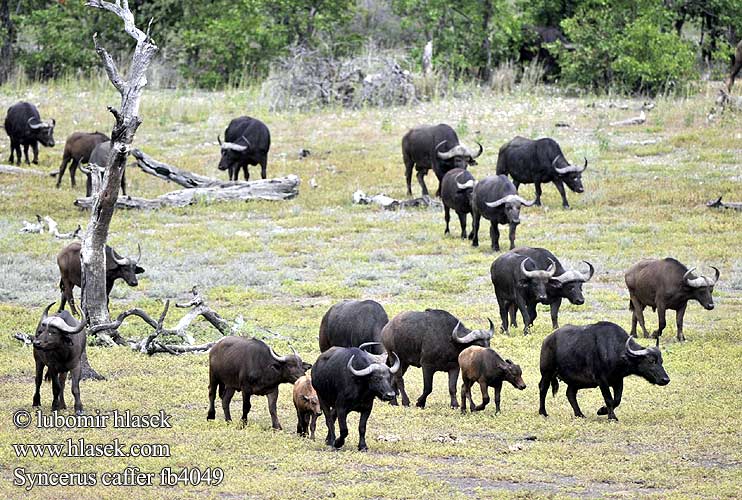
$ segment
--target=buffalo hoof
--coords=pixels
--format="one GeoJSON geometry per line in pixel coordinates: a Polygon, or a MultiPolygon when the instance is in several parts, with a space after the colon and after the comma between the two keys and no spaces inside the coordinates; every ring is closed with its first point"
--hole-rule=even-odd
{"type": "Polygon", "coordinates": [[[472,246],[474,247],[478,247],[479,245],[477,241],[472,241],[472,246]]]}
{"type": "Polygon", "coordinates": [[[34,159],[32,162],[32,164],[38,165],[38,160],[34,159]]]}
{"type": "Polygon", "coordinates": [[[608,420],[611,421],[615,421],[617,422],[618,420],[615,414],[613,413],[612,413],[608,415],[608,420]]]}
{"type": "Polygon", "coordinates": [[[544,417],[548,417],[548,414],[545,409],[540,409],[538,414],[544,417]]]}
{"type": "Polygon", "coordinates": [[[452,403],[451,406],[452,409],[457,409],[459,408],[459,404],[457,403],[452,403]]]}
{"type": "Polygon", "coordinates": [[[207,414],[207,420],[214,420],[215,418],[215,411],[209,411],[207,414]]]}
{"type": "Polygon", "coordinates": [[[584,414],[581,412],[577,413],[575,413],[575,417],[580,418],[584,418],[582,419],[586,418],[584,414]]]}
{"type": "Polygon", "coordinates": [[[608,414],[608,410],[606,406],[603,406],[597,411],[597,415],[602,416],[602,415],[606,415],[608,414]]]}
{"type": "Polygon", "coordinates": [[[422,401],[418,400],[416,403],[416,407],[423,409],[425,408],[426,402],[427,401],[422,401]]]}
{"type": "Polygon", "coordinates": [[[408,407],[410,406],[410,401],[408,400],[403,400],[402,402],[402,406],[407,408],[408,407]]]}
{"type": "Polygon", "coordinates": [[[335,449],[339,449],[343,447],[345,438],[341,437],[338,437],[335,441],[333,445],[335,449]]]}
{"type": "Polygon", "coordinates": [[[75,409],[75,413],[78,417],[79,416],[84,414],[84,411],[81,409],[77,409],[76,411],[75,409]]]}
{"type": "Polygon", "coordinates": [[[368,448],[366,444],[364,443],[358,445],[358,451],[363,452],[367,452],[368,450],[368,448]]]}

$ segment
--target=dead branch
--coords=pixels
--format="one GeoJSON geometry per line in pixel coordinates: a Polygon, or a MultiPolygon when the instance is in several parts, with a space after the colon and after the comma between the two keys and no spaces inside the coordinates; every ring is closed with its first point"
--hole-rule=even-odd
{"type": "Polygon", "coordinates": [[[706,203],[706,206],[710,208],[717,208],[730,209],[735,210],[742,211],[742,202],[722,202],[722,195],[715,200],[710,201],[706,203]]]}
{"type": "Polygon", "coordinates": [[[397,200],[383,194],[373,196],[369,196],[359,190],[353,193],[353,202],[356,204],[376,204],[387,210],[394,210],[402,208],[419,207],[434,207],[438,208],[442,206],[441,202],[433,199],[428,196],[407,200],[397,200]]]}
{"type": "Polygon", "coordinates": [[[5,174],[27,174],[31,175],[44,176],[45,174],[41,171],[29,168],[22,168],[10,165],[0,164],[0,173],[5,174]]]}
{"type": "Polygon", "coordinates": [[[27,334],[20,332],[16,332],[18,333],[13,334],[13,338],[22,342],[26,345],[31,345],[33,342],[33,337],[27,334]]]}
{"type": "Polygon", "coordinates": [[[244,182],[245,181],[229,182],[225,182],[212,178],[193,173],[165,163],[160,162],[154,159],[140,150],[135,149],[130,152],[137,161],[137,164],[144,172],[165,180],[174,182],[186,188],[191,188],[210,187],[217,186],[221,187],[230,186],[244,182]]]}
{"type": "Polygon", "coordinates": [[[60,233],[58,229],[58,225],[56,221],[49,216],[46,216],[42,219],[41,215],[36,214],[37,223],[33,223],[23,220],[22,222],[23,226],[19,231],[19,233],[24,233],[39,234],[44,233],[44,224],[45,222],[48,228],[48,233],[59,239],[72,239],[79,238],[82,230],[79,223],[75,231],[67,233],[60,233]]]}
{"type": "Polygon", "coordinates": [[[618,126],[637,125],[645,123],[646,119],[646,115],[643,109],[642,109],[638,117],[631,118],[619,121],[610,123],[611,126],[618,126]]]}
{"type": "MultiPolygon", "coordinates": [[[[231,186],[219,187],[221,186],[187,189],[179,190],[164,194],[154,199],[131,197],[118,197],[115,208],[140,209],[158,209],[168,207],[182,207],[202,202],[208,203],[223,201],[272,200],[282,200],[291,199],[297,196],[300,180],[298,176],[292,174],[285,177],[237,183],[231,186]]],[[[93,206],[94,198],[86,197],[75,200],[75,206],[88,209],[93,206]]]]}

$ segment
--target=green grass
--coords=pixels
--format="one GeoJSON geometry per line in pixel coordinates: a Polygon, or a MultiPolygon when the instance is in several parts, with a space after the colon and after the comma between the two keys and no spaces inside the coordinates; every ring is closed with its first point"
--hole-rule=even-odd
{"type": "MultiPolygon", "coordinates": [[[[672,383],[663,389],[636,378],[628,379],[616,424],[594,414],[601,403],[599,390],[581,391],[580,402],[588,419],[573,419],[563,388],[547,402],[550,418],[537,416],[540,343],[551,330],[547,309],[541,307],[531,336],[496,334],[492,347],[522,366],[528,389],[504,388],[501,415],[489,407],[482,413],[463,416],[449,408],[444,374],[438,374],[425,411],[377,404],[367,427],[368,453],[356,452],[358,414],[351,415],[349,440],[341,452],[328,451],[323,444],[324,420],[319,418],[316,441],[297,438],[289,386],[282,386],[278,412],[285,431],[272,432],[264,398],[255,398],[247,427],[216,421],[206,422],[208,355],[150,357],[121,348],[88,347],[91,363],[109,380],[81,383],[87,413],[129,409],[142,415],[163,409],[172,416],[173,430],[17,430],[10,420],[14,409],[30,409],[33,386],[33,352],[10,337],[14,332],[33,332],[42,307],[59,297],[55,256],[65,243],[43,235],[20,235],[21,220],[51,214],[64,232],[87,223],[87,214],[71,206],[84,187],[71,192],[67,176],[58,191],[49,177],[0,175],[0,389],[4,409],[0,421],[0,497],[83,497],[349,498],[593,497],[734,498],[742,487],[742,447],[739,367],[742,359],[742,275],[740,214],[706,209],[704,202],[723,194],[725,200],[742,201],[740,115],[727,114],[710,124],[704,118],[713,98],[660,99],[641,127],[608,127],[635,112],[602,106],[607,100],[540,94],[491,95],[479,90],[470,96],[391,110],[327,110],[309,114],[269,113],[255,90],[220,92],[147,90],[135,146],[161,160],[204,175],[227,177],[215,169],[220,154],[216,141],[230,119],[245,113],[265,120],[273,137],[268,169],[270,177],[296,173],[302,178],[300,196],[292,201],[212,204],[152,212],[116,212],[109,243],[129,255],[142,242],[144,274],[137,289],[117,284],[112,295],[111,314],[139,306],[156,316],[167,298],[183,300],[196,284],[214,309],[229,321],[242,317],[241,333],[269,339],[279,353],[288,351],[287,338],[310,363],[318,356],[317,335],[321,317],[330,305],[344,298],[372,298],[382,303],[390,315],[432,307],[447,309],[471,327],[485,328],[488,316],[499,323],[488,269],[493,259],[486,223],[480,232],[480,248],[444,235],[443,211],[426,209],[390,212],[350,202],[355,189],[403,198],[405,190],[399,142],[406,129],[417,124],[446,122],[458,128],[464,142],[480,141],[486,149],[472,173],[479,178],[494,172],[498,147],[517,134],[554,137],[572,162],[588,156],[584,194],[567,193],[573,210],[565,211],[553,185],[544,186],[543,207],[524,208],[516,244],[546,247],[572,266],[585,258],[596,266],[596,276],[585,287],[586,305],[563,305],[560,324],[608,320],[630,327],[623,272],[639,258],[673,256],[690,265],[715,265],[722,271],[713,312],[691,303],[685,321],[686,344],[674,343],[674,315],[669,313],[662,351],[672,383]],[[130,464],[150,473],[165,467],[222,467],[226,475],[222,485],[136,489],[120,487],[39,487],[26,494],[12,484],[14,467],[33,471],[121,471],[130,464]],[[82,437],[91,442],[168,443],[171,458],[18,459],[9,444],[55,442],[82,437]],[[299,148],[311,149],[310,157],[298,160],[299,148]],[[308,187],[313,176],[319,188],[308,187]]],[[[67,81],[50,87],[0,88],[0,110],[23,98],[37,104],[44,118],[57,118],[57,148],[41,150],[39,170],[57,169],[65,137],[76,130],[110,130],[111,120],[104,106],[118,103],[113,91],[103,83],[67,81]]],[[[146,175],[131,164],[127,174],[133,196],[153,197],[178,187],[146,175]]],[[[411,368],[406,376],[409,395],[417,397],[422,389],[420,369],[411,368]]],[[[191,330],[199,342],[216,339],[217,332],[201,320],[191,330]]],[[[125,337],[141,338],[148,330],[136,319],[120,328],[125,337]]],[[[50,411],[50,385],[42,387],[42,410],[50,411]]],[[[165,324],[174,325],[184,311],[172,308],[165,324]]],[[[6,161],[10,144],[0,139],[0,161],[6,161]]],[[[241,397],[236,396],[231,411],[239,416],[241,397]]],[[[522,186],[521,195],[533,197],[533,186],[522,186]]],[[[647,312],[649,327],[656,326],[656,315],[647,312]]],[[[434,190],[438,183],[430,173],[427,187],[434,190]]]]}

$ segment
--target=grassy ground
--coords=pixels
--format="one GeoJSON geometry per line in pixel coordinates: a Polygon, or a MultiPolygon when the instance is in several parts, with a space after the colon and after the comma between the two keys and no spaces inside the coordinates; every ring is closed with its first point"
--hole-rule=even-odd
{"type": "MultiPolygon", "coordinates": [[[[243,334],[269,337],[278,352],[286,352],[288,337],[310,363],[318,356],[317,334],[321,316],[332,303],[345,298],[372,298],[382,303],[390,314],[433,307],[448,309],[470,326],[485,327],[487,317],[498,318],[488,269],[494,257],[485,225],[480,249],[444,234],[442,210],[390,212],[351,203],[353,190],[405,196],[400,138],[409,127],[423,123],[449,122],[469,144],[479,139],[486,151],[472,173],[479,178],[494,172],[498,147],[515,135],[555,137],[571,160],[589,159],[584,195],[568,194],[573,210],[564,211],[554,186],[545,186],[544,208],[523,209],[517,244],[547,247],[569,264],[589,259],[596,266],[596,277],[585,286],[586,305],[562,307],[561,324],[608,320],[630,327],[623,271],[640,258],[673,256],[690,265],[715,265],[722,271],[713,312],[692,303],[685,317],[687,343],[674,343],[674,314],[663,339],[663,355],[672,383],[662,389],[635,378],[628,379],[616,424],[594,414],[602,402],[598,389],[580,393],[587,420],[574,419],[563,391],[548,400],[549,419],[537,416],[539,344],[551,330],[547,310],[541,307],[532,336],[496,334],[492,347],[522,366],[527,390],[503,389],[503,412],[495,417],[494,408],[466,417],[449,408],[444,374],[438,375],[426,410],[395,408],[378,403],[368,424],[369,453],[355,452],[357,415],[352,417],[347,447],[336,454],[323,447],[324,423],[320,417],[317,441],[297,438],[289,386],[282,386],[278,413],[285,431],[272,432],[264,398],[255,398],[247,427],[207,420],[207,355],[149,357],[124,349],[88,348],[90,361],[108,380],[81,384],[86,411],[154,413],[161,409],[172,415],[173,429],[19,430],[10,421],[13,410],[30,409],[33,390],[33,352],[10,338],[15,331],[32,332],[44,305],[59,297],[55,256],[64,244],[45,235],[20,235],[21,220],[51,214],[64,232],[87,222],[87,214],[71,206],[84,187],[55,189],[51,178],[0,175],[0,398],[4,401],[0,427],[0,497],[113,497],[322,498],[616,497],[708,498],[737,497],[742,486],[742,417],[740,367],[742,356],[742,225],[739,213],[709,210],[703,203],[722,194],[726,200],[742,200],[742,137],[739,113],[706,123],[714,93],[658,102],[643,126],[615,128],[608,123],[638,114],[640,102],[603,98],[567,98],[545,93],[503,96],[474,93],[411,108],[271,114],[251,92],[146,91],[136,146],[160,160],[206,175],[227,177],[216,169],[219,153],[216,138],[232,117],[247,113],[265,120],[273,136],[268,175],[298,174],[303,182],[299,198],[286,202],[231,203],[154,212],[117,212],[112,223],[110,244],[128,254],[140,241],[146,272],[135,290],[118,283],[112,294],[112,314],[137,305],[157,315],[166,298],[182,298],[197,284],[215,310],[228,319],[243,318],[243,334]],[[163,467],[222,467],[226,477],[219,486],[125,488],[95,487],[36,487],[29,494],[12,485],[16,466],[31,471],[119,472],[130,465],[158,474],[163,467]],[[168,443],[171,458],[18,458],[9,444],[62,442],[69,437],[100,443],[168,443]],[[298,149],[311,149],[311,156],[299,161],[298,149]],[[608,105],[629,103],[628,111],[608,105]]],[[[106,84],[68,85],[0,90],[0,109],[24,98],[37,104],[44,118],[56,117],[58,147],[41,150],[39,168],[48,172],[59,166],[64,138],[75,130],[111,130],[105,105],[118,103],[106,84]]],[[[176,188],[130,167],[130,193],[148,198],[176,188]]],[[[216,331],[199,321],[192,329],[200,342],[216,339],[216,331]]],[[[415,398],[422,389],[420,369],[408,371],[408,390],[415,398]]],[[[136,320],[120,329],[126,337],[142,337],[147,331],[136,320]]],[[[42,410],[50,411],[50,385],[42,388],[42,410]]],[[[10,142],[0,139],[0,160],[6,162],[10,142]]],[[[175,324],[181,311],[173,310],[166,324],[175,324]]],[[[231,406],[237,414],[242,400],[238,395],[231,406]]],[[[649,313],[648,326],[654,329],[657,316],[649,313]]],[[[522,195],[533,196],[532,186],[523,186],[522,195]]],[[[428,187],[438,186],[430,173],[428,187]]]]}

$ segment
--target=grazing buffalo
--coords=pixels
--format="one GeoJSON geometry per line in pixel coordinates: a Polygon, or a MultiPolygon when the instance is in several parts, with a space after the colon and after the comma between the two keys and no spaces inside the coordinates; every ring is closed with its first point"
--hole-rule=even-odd
{"type": "Polygon", "coordinates": [[[569,208],[564,187],[564,183],[574,192],[581,193],[585,190],[580,177],[587,167],[587,158],[582,167],[569,164],[562,152],[560,147],[553,139],[547,138],[532,140],[517,136],[499,149],[496,173],[500,175],[510,175],[516,188],[521,184],[535,184],[536,197],[535,204],[541,206],[541,184],[550,182],[554,183],[561,196],[564,208],[569,208]]]}
{"type": "Polygon", "coordinates": [[[461,412],[466,414],[466,400],[468,396],[471,412],[484,410],[489,401],[488,386],[495,387],[495,397],[496,413],[500,412],[501,393],[503,381],[507,381],[519,390],[524,390],[526,385],[522,378],[522,372],[521,367],[509,360],[503,360],[498,353],[491,349],[478,346],[470,346],[460,353],[458,360],[462,376],[461,399],[461,412]],[[474,405],[471,393],[471,388],[475,381],[479,383],[483,399],[481,405],[474,405]]]}
{"type": "Polygon", "coordinates": [[[72,377],[72,391],[75,401],[74,409],[77,415],[82,414],[83,406],[81,402],[79,384],[81,377],[81,359],[86,347],[86,336],[81,333],[85,327],[86,321],[84,315],[79,322],[66,311],[51,316],[47,315],[54,302],[45,308],[38,324],[33,342],[33,348],[35,364],[35,392],[33,398],[33,406],[38,408],[41,404],[40,392],[44,367],[47,367],[47,379],[51,379],[53,396],[52,411],[67,409],[64,399],[64,389],[67,373],[70,372],[72,377]]]}
{"type": "Polygon", "coordinates": [[[489,176],[477,183],[473,190],[472,199],[473,230],[472,245],[476,248],[479,244],[478,236],[481,217],[490,220],[490,232],[492,249],[496,251],[500,251],[498,224],[509,225],[510,250],[515,247],[516,226],[520,223],[520,206],[532,206],[535,201],[527,201],[518,195],[515,186],[505,175],[489,176]]]}
{"type": "Polygon", "coordinates": [[[726,85],[728,93],[731,93],[736,77],[742,69],[742,39],[737,44],[732,66],[728,80],[726,85]]]}
{"type": "MultiPolygon", "coordinates": [[[[68,301],[73,314],[78,314],[74,303],[73,290],[75,286],[81,287],[81,263],[80,256],[81,246],[80,242],[74,242],[62,249],[57,257],[57,261],[61,276],[60,282],[61,300],[59,311],[62,311],[68,301]]],[[[141,258],[141,247],[138,246],[139,253],[136,260],[121,256],[107,244],[105,248],[106,256],[106,295],[109,296],[116,279],[122,279],[130,286],[134,287],[138,286],[137,274],[142,274],[145,270],[137,264],[141,258]]]]}
{"type": "Polygon", "coordinates": [[[422,196],[428,196],[428,191],[424,181],[425,176],[429,170],[433,170],[439,182],[439,188],[436,195],[440,195],[440,184],[446,172],[454,168],[466,169],[470,165],[476,165],[476,160],[483,153],[483,147],[479,144],[479,151],[475,154],[467,147],[459,142],[456,132],[445,123],[433,126],[423,126],[409,130],[402,139],[402,149],[408,196],[412,196],[411,183],[413,167],[416,168],[418,181],[422,189],[422,196]]]}
{"type": "Polygon", "coordinates": [[[252,395],[266,395],[273,428],[281,430],[281,426],[277,414],[276,405],[278,397],[278,386],[282,383],[294,384],[312,365],[303,362],[296,352],[292,355],[280,356],[274,352],[272,348],[259,339],[233,336],[222,338],[209,352],[209,408],[206,420],[212,420],[216,417],[214,404],[217,388],[221,399],[225,420],[231,422],[230,403],[235,391],[242,391],[243,403],[242,423],[246,423],[251,406],[250,399],[252,395]]]}
{"type": "Polygon", "coordinates": [[[312,440],[314,439],[317,417],[322,414],[317,394],[312,384],[311,376],[305,374],[294,383],[293,394],[293,400],[297,414],[297,433],[301,436],[305,436],[309,433],[312,440]]]}
{"type": "Polygon", "coordinates": [[[315,364],[312,373],[312,384],[316,390],[328,430],[326,444],[337,449],[342,447],[348,434],[347,421],[348,412],[355,411],[360,413],[358,429],[359,433],[358,450],[367,450],[365,438],[367,422],[372,410],[374,400],[377,396],[383,401],[391,401],[395,395],[391,379],[399,368],[400,364],[398,357],[390,368],[374,356],[358,348],[333,347],[320,355],[315,364]],[[335,430],[335,420],[338,420],[340,434],[336,439],[335,430]]]}
{"type": "Polygon", "coordinates": [[[221,147],[221,158],[218,166],[218,170],[228,170],[230,181],[237,181],[240,169],[243,170],[245,181],[249,180],[248,165],[261,165],[261,178],[266,180],[267,172],[267,158],[271,141],[269,129],[262,121],[246,116],[242,116],[232,120],[225,131],[225,143],[218,136],[218,141],[221,147]]]}
{"type": "Polygon", "coordinates": [[[536,308],[537,303],[548,304],[547,285],[556,272],[556,264],[551,258],[547,269],[540,268],[530,257],[520,254],[517,249],[503,254],[496,259],[491,266],[491,277],[498,303],[502,324],[502,330],[507,333],[508,327],[508,317],[511,307],[516,307],[520,310],[524,325],[524,334],[528,334],[529,328],[537,317],[536,308]]]}
{"type": "Polygon", "coordinates": [[[608,415],[609,419],[617,420],[614,410],[621,402],[624,378],[630,375],[638,375],[653,384],[663,386],[669,383],[670,379],[663,367],[662,356],[658,348],[642,348],[618,325],[608,322],[599,322],[594,324],[579,327],[568,325],[553,332],[544,339],[541,350],[540,361],[541,379],[539,383],[540,397],[539,415],[548,416],[545,407],[545,399],[550,385],[555,396],[561,379],[567,386],[567,397],[573,409],[575,416],[585,418],[577,403],[577,393],[580,389],[600,387],[605,403],[598,411],[598,415],[608,415]]]}
{"type": "Polygon", "coordinates": [[[15,155],[16,162],[19,166],[21,162],[21,145],[24,149],[25,163],[29,164],[28,149],[30,145],[33,151],[33,163],[38,165],[38,142],[47,147],[53,147],[55,143],[53,133],[55,122],[54,118],[49,122],[43,122],[37,109],[34,105],[27,102],[19,102],[9,108],[3,125],[11,141],[9,163],[13,164],[15,155]]]}
{"type": "Polygon", "coordinates": [[[76,132],[69,136],[66,141],[64,149],[62,162],[57,173],[57,180],[56,187],[59,188],[66,169],[71,160],[70,171],[71,186],[76,187],[76,172],[79,165],[88,163],[95,147],[104,142],[109,142],[110,138],[104,134],[97,131],[92,133],[76,132]]]}
{"type": "Polygon", "coordinates": [[[715,309],[712,295],[714,287],[720,276],[719,270],[712,266],[715,272],[713,280],[707,277],[694,275],[695,268],[690,269],[675,259],[669,257],[664,259],[645,259],[632,266],[625,274],[625,279],[630,295],[629,307],[632,312],[631,336],[636,336],[636,325],[638,321],[643,331],[644,337],[648,336],[644,319],[643,310],[647,305],[657,310],[659,321],[658,329],[652,334],[659,339],[666,325],[666,309],[676,310],[677,336],[678,341],[684,341],[683,328],[683,319],[688,301],[696,300],[707,310],[715,309]]]}
{"type": "MultiPolygon", "coordinates": [[[[89,165],[90,170],[84,170],[81,166],[80,169],[87,175],[86,186],[86,196],[89,197],[92,195],[92,182],[91,175],[94,175],[93,169],[99,169],[99,171],[103,171],[107,165],[112,146],[110,141],[104,141],[95,146],[90,156],[89,165]]],[[[123,169],[121,179],[121,190],[124,196],[127,196],[126,189],[126,168],[123,169]]]]}
{"type": "MultiPolygon", "coordinates": [[[[471,345],[488,346],[495,329],[490,319],[490,330],[469,330],[453,315],[443,310],[427,309],[423,312],[404,312],[393,318],[382,330],[382,342],[387,352],[396,352],[402,365],[393,380],[394,390],[402,396],[402,405],[409,406],[410,402],[405,389],[403,376],[409,366],[422,367],[424,383],[423,392],[416,402],[416,406],[424,409],[428,395],[432,392],[433,376],[435,372],[444,371],[448,373],[450,402],[452,408],[458,408],[456,386],[459,373],[458,357],[461,351],[471,345]]],[[[398,404],[395,398],[392,404],[398,404]]]]}
{"type": "MultiPolygon", "coordinates": [[[[333,305],[324,315],[321,322],[319,334],[319,343],[320,351],[324,352],[333,346],[344,347],[358,347],[365,343],[380,343],[382,330],[389,320],[384,308],[377,302],[370,300],[357,301],[353,300],[347,300],[333,305]]],[[[368,350],[373,354],[382,354],[381,345],[374,345],[368,350]]]]}
{"type": "MultiPolygon", "coordinates": [[[[476,182],[473,176],[469,171],[459,168],[455,168],[446,173],[441,183],[440,195],[444,206],[444,216],[446,224],[444,234],[449,234],[450,209],[454,209],[459,219],[461,228],[461,239],[467,239],[466,226],[466,218],[467,214],[472,212],[471,204],[473,189],[476,182]]],[[[469,234],[469,239],[473,236],[469,234]]]]}
{"type": "MultiPolygon", "coordinates": [[[[594,267],[588,261],[583,261],[588,267],[588,273],[584,274],[575,270],[566,270],[554,254],[547,250],[542,248],[518,247],[514,252],[530,258],[538,269],[545,269],[554,262],[556,266],[554,275],[549,280],[546,286],[547,301],[550,306],[550,310],[553,330],[558,328],[558,315],[562,299],[566,299],[576,305],[582,305],[585,301],[582,291],[583,284],[591,279],[594,274],[594,267]]],[[[516,305],[512,303],[510,311],[511,326],[516,327],[516,305]]]]}

